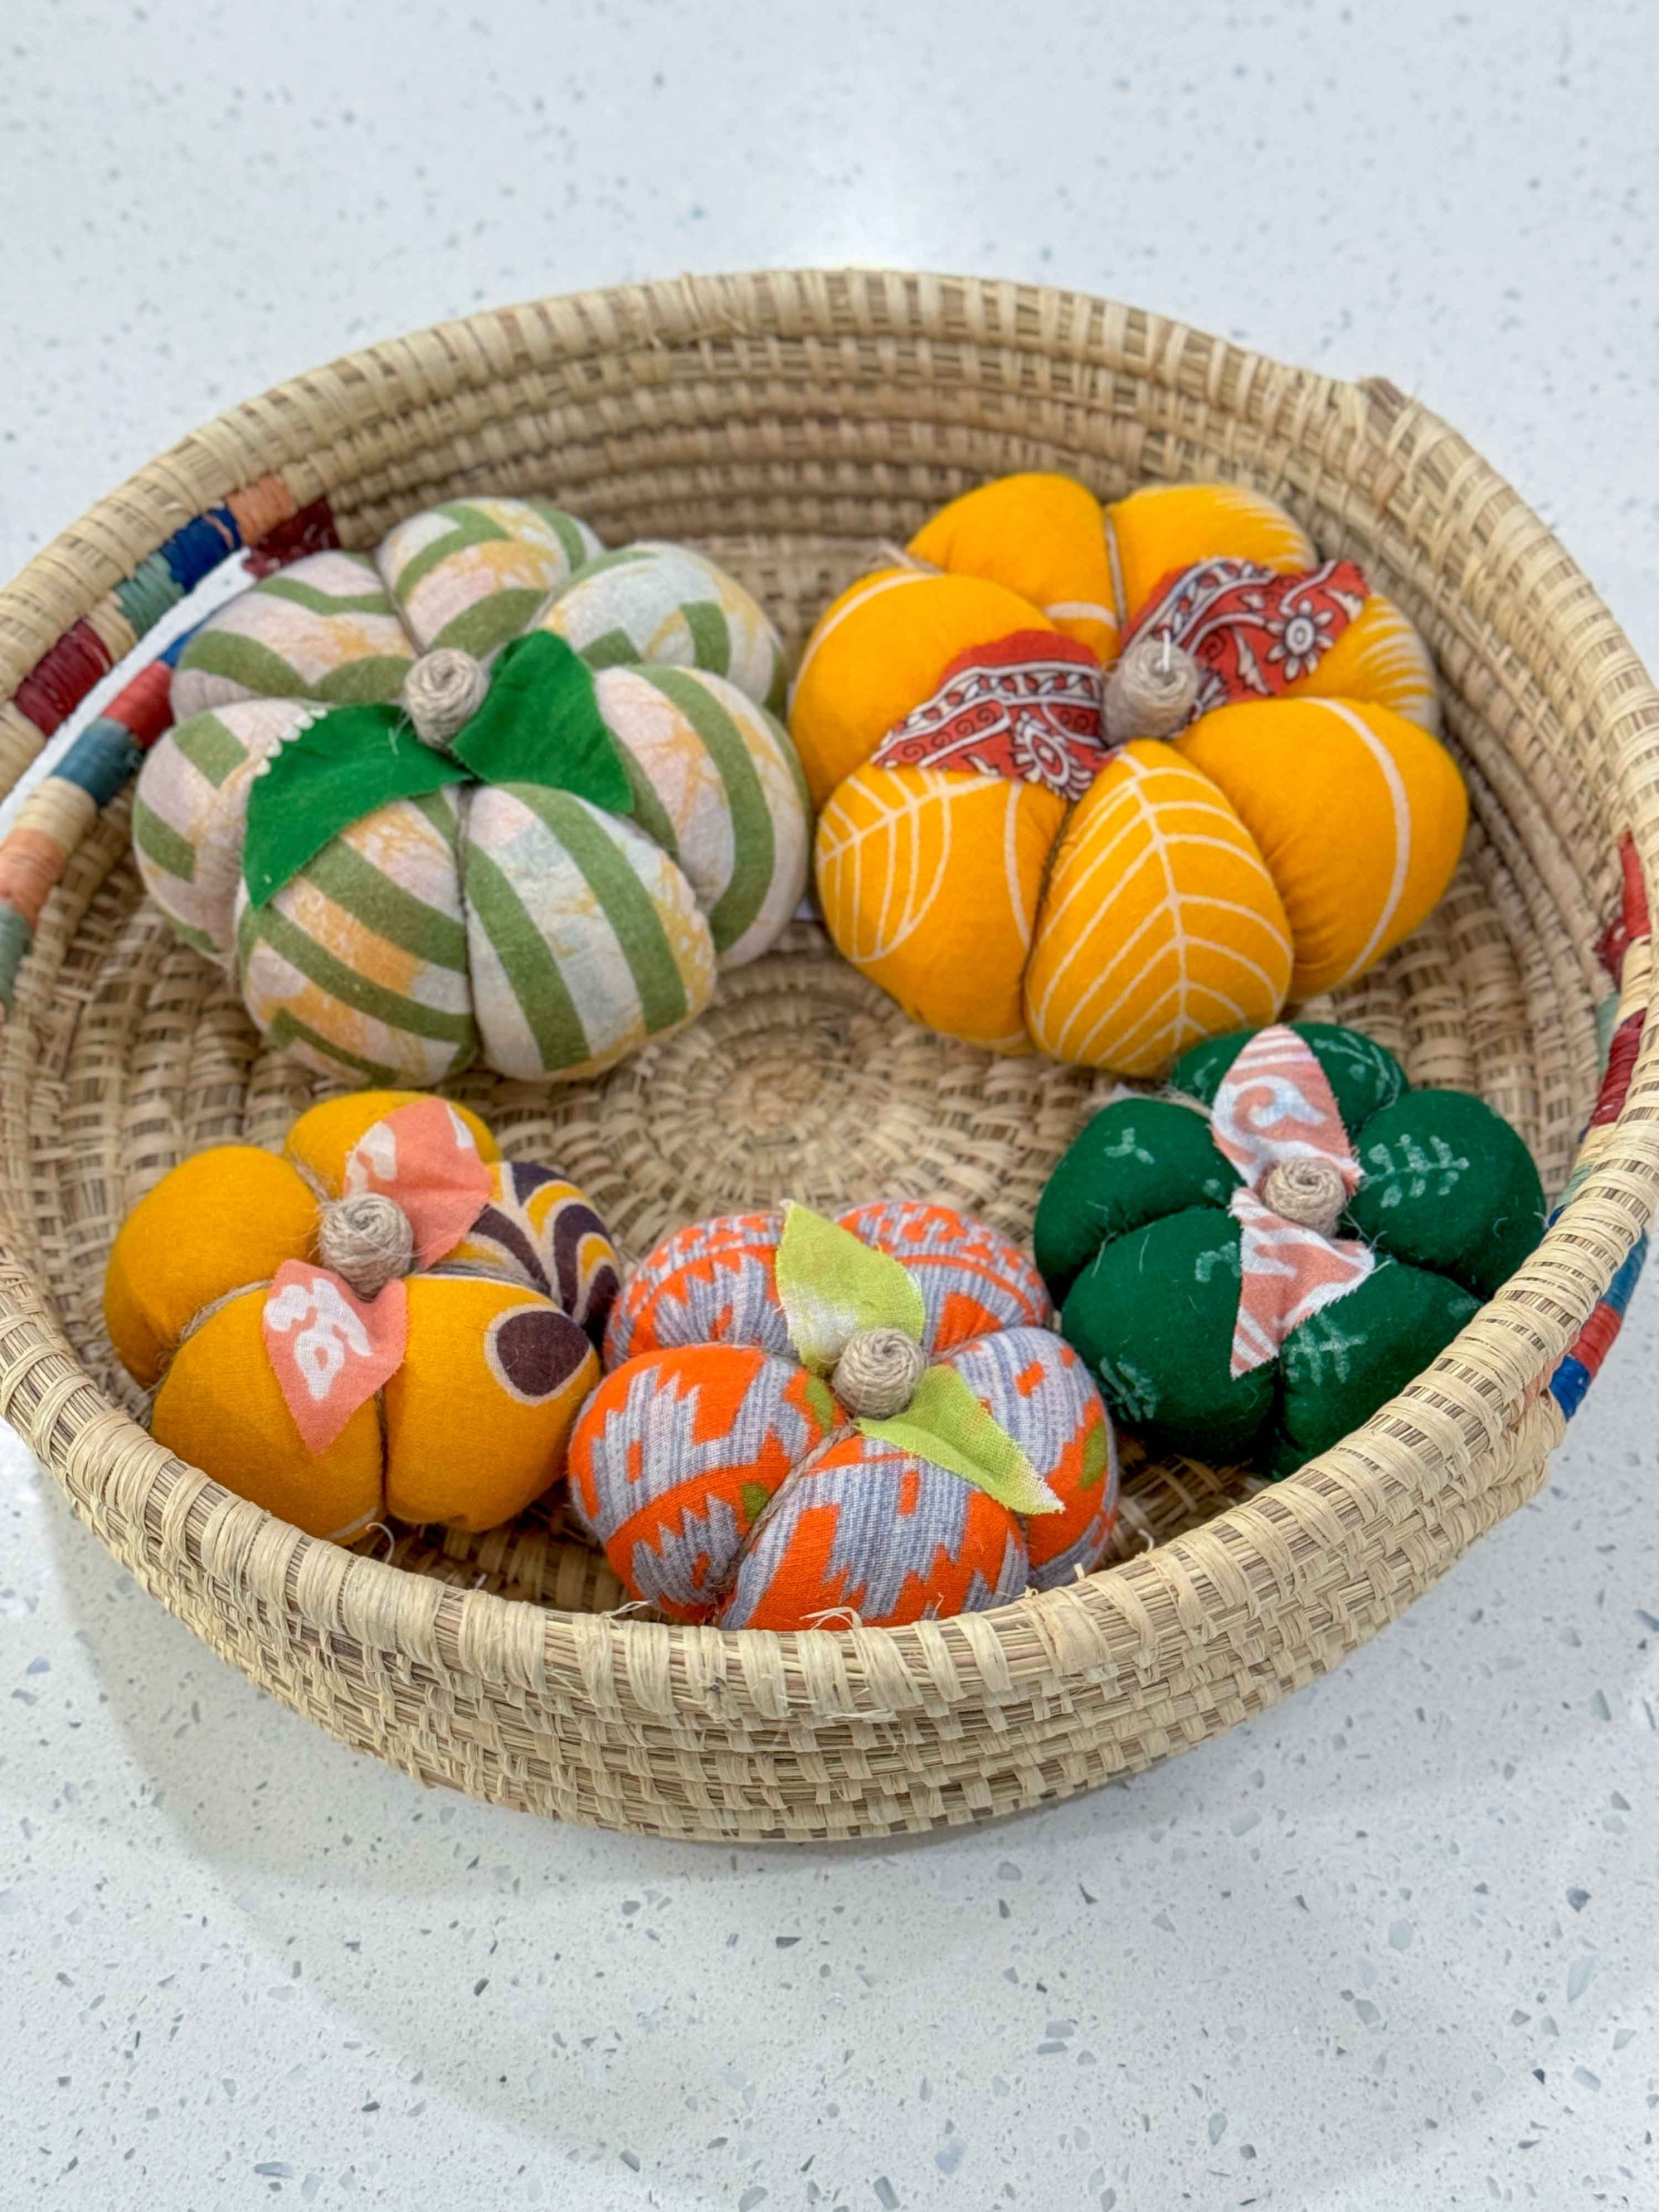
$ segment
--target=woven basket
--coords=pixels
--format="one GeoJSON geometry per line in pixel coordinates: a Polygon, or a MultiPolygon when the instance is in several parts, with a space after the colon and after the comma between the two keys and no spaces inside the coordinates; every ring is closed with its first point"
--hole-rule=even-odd
{"type": "MultiPolygon", "coordinates": [[[[1232,477],[1272,490],[1328,553],[1351,553],[1413,616],[1436,650],[1475,815],[1462,873],[1432,922],[1339,1005],[1425,1081],[1478,1090],[1523,1132],[1563,1209],[1536,1255],[1435,1364],[1358,1433],[1285,1482],[1267,1487],[1173,1463],[1130,1469],[1122,1560],[1079,1583],[987,1613],[898,1630],[732,1634],[617,1616],[615,1579],[545,1511],[483,1539],[406,1531],[389,1561],[307,1539],[155,1446],[100,1323],[101,1266],[123,1211],[193,1148],[234,1138],[274,1142],[314,1085],[262,1046],[230,990],[144,904],[127,848],[123,715],[93,725],[0,849],[0,965],[15,978],[0,1039],[0,1402],[110,1550],[216,1651],[338,1737],[424,1779],[557,1816],[672,1835],[738,1839],[866,1836],[966,1821],[1061,1797],[1202,1741],[1316,1675],[1394,1617],[1482,1531],[1527,1498],[1617,1322],[1659,1181],[1659,1051],[1642,1026],[1653,988],[1643,885],[1659,872],[1659,699],[1590,587],[1547,531],[1462,440],[1384,382],[1334,383],[1123,307],[1056,292],[916,275],[794,272],[623,289],[482,315],[354,356],[228,413],[135,477],[31,563],[0,604],[0,789],[183,589],[240,546],[370,545],[401,515],[437,499],[489,489],[557,495],[615,542],[644,532],[700,540],[774,608],[792,641],[872,554],[969,484],[1015,468],[1071,470],[1109,498],[1146,478],[1232,477]]],[[[560,1159],[606,1212],[629,1257],[685,1219],[793,1197],[824,1207],[894,1193],[948,1199],[1024,1238],[1040,1185],[1097,1089],[1079,1071],[993,1058],[913,1029],[803,924],[773,954],[730,977],[702,1022],[592,1085],[539,1092],[485,1077],[457,1085],[520,1152],[560,1159]]]]}

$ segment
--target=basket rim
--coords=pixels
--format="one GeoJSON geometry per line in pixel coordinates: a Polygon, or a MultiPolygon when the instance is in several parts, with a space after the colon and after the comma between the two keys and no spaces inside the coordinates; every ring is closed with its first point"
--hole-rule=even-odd
{"type": "MultiPolygon", "coordinates": [[[[115,1483],[201,1567],[233,1571],[345,1638],[531,1687],[553,1669],[580,1675],[601,1704],[622,1684],[643,1704],[672,1709],[677,1676],[707,1677],[709,1650],[720,1650],[758,1710],[781,1718],[797,1687],[867,1717],[891,1705],[896,1681],[928,1682],[934,1696],[1019,1694],[1038,1670],[1149,1663],[1171,1637],[1183,1643],[1295,1578],[1306,1531],[1274,1499],[1291,1493],[1317,1515],[1328,1543],[1398,1512],[1402,1454],[1420,1494],[1455,1498],[1486,1456],[1562,1425],[1543,1383],[1659,1206],[1659,1023],[1647,1020],[1627,1090],[1589,1167],[1532,1256],[1435,1362],[1358,1429],[1293,1475],[1141,1557],[993,1611],[899,1627],[735,1632],[586,1614],[444,1583],[304,1534],[165,1451],[94,1383],[57,1328],[43,1289],[0,1235],[0,1406],[59,1477],[115,1483]]],[[[299,506],[349,482],[352,441],[423,394],[432,406],[542,366],[647,357],[656,349],[872,334],[895,312],[969,344],[1068,357],[1159,383],[1254,424],[1317,416],[1370,467],[1377,507],[1387,510],[1417,471],[1455,483],[1461,512],[1486,516],[1493,589],[1513,583],[1520,536],[1531,554],[1522,584],[1541,627],[1571,627],[1582,663],[1588,634],[1597,665],[1594,693],[1571,702],[1534,669],[1560,710],[1588,718],[1613,755],[1626,828],[1648,886],[1659,886],[1659,696],[1610,613],[1553,534],[1461,434],[1382,378],[1348,382],[1283,364],[1164,317],[1080,293],[969,276],[864,270],[777,270],[611,287],[491,309],[362,349],[273,386],[185,435],[59,534],[0,593],[0,715],[11,713],[28,672],[184,522],[276,474],[299,506]],[[339,441],[319,455],[303,437],[307,410],[322,402],[342,424],[339,441]]],[[[1659,1002],[1659,974],[1644,962],[1627,1000],[1641,1013],[1659,1002]]],[[[2,796],[27,759],[0,764],[2,796]]]]}

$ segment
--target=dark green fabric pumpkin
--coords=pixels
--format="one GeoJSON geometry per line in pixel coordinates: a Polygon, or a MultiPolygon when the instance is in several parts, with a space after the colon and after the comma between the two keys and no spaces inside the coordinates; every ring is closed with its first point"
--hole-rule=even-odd
{"type": "Polygon", "coordinates": [[[1253,1030],[1206,1041],[1175,1064],[1167,1096],[1121,1098],[1091,1120],[1056,1167],[1040,1202],[1034,1227],[1036,1262],[1061,1313],[1061,1329],[1094,1372],[1115,1415],[1151,1445],[1212,1462],[1249,1462],[1273,1475],[1285,1474],[1346,1434],[1432,1360],[1537,1243],[1546,1218],[1541,1182],[1525,1145],[1504,1120],[1480,1100],[1452,1091],[1411,1089],[1397,1060],[1368,1037],[1339,1025],[1294,1024],[1326,1077],[1363,1176],[1334,1233],[1370,1243],[1379,1262],[1361,1283],[1290,1330],[1276,1358],[1237,1376],[1231,1371],[1233,1331],[1239,1308],[1241,1231],[1228,1206],[1242,1179],[1212,1138],[1207,1109],[1253,1030]]]}

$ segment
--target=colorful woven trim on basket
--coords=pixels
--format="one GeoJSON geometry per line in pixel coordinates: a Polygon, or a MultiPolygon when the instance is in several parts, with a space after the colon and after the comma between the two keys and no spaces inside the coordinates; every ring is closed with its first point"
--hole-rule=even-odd
{"type": "MultiPolygon", "coordinates": [[[[263,576],[308,552],[338,546],[338,534],[326,499],[300,507],[280,477],[271,474],[184,525],[59,639],[19,684],[4,720],[31,725],[43,744],[56,733],[92,690],[157,622],[226,560],[242,551],[252,573],[263,576]]],[[[171,725],[171,669],[191,634],[185,633],[132,680],[76,739],[54,773],[29,793],[0,847],[0,1006],[10,1009],[18,971],[46,900],[101,808],[118,794],[135,773],[143,753],[171,725]]]]}
{"type": "MultiPolygon", "coordinates": [[[[1566,1419],[1573,1418],[1618,1335],[1647,1255],[1646,1235],[1638,1239],[1557,1369],[1549,1386],[1566,1419]]],[[[1599,1010],[1607,1021],[1602,1079],[1586,1134],[1615,1122],[1626,1101],[1644,1033],[1645,1012],[1640,1006],[1620,1021],[1617,990],[1599,1010]]],[[[1629,832],[1620,842],[1622,891],[1620,914],[1598,945],[1600,956],[1618,985],[1632,947],[1651,939],[1651,922],[1639,859],[1629,832]]],[[[1586,1153],[1575,1168],[1551,1221],[1557,1219],[1592,1168],[1595,1155],[1586,1153]]]]}

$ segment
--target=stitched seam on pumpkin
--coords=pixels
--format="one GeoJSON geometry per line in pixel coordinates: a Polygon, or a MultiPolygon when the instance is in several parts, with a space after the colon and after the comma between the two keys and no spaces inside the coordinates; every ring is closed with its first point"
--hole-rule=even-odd
{"type": "Polygon", "coordinates": [[[1395,833],[1395,869],[1384,907],[1369,940],[1347,971],[1331,988],[1340,988],[1366,969],[1399,908],[1410,864],[1412,818],[1409,799],[1396,761],[1355,710],[1340,701],[1328,699],[1319,702],[1347,724],[1362,740],[1379,769],[1390,799],[1395,833]]]}

